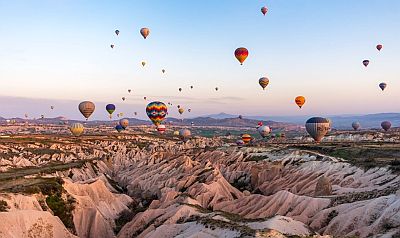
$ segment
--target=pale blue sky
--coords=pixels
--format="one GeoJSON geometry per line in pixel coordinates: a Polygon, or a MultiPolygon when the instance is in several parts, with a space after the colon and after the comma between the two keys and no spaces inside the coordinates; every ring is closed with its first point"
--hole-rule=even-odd
{"type": "Polygon", "coordinates": [[[92,100],[98,106],[93,118],[106,118],[105,103],[113,103],[129,117],[137,110],[144,119],[145,95],[150,100],[170,101],[174,103],[170,116],[177,116],[176,104],[192,109],[192,113],[183,115],[187,117],[222,112],[247,115],[314,115],[349,114],[400,111],[399,99],[400,89],[398,59],[400,55],[400,2],[396,0],[339,0],[335,1],[293,0],[256,1],[246,0],[150,1],[102,1],[88,0],[8,1],[0,0],[0,79],[3,86],[0,90],[0,101],[3,106],[2,116],[22,116],[26,110],[32,117],[44,114],[51,116],[62,115],[73,118],[80,118],[76,103],[83,100],[92,100]],[[249,49],[250,55],[242,67],[233,56],[234,49],[243,46],[249,49]],[[299,111],[293,100],[296,95],[303,95],[307,97],[306,105],[299,111]],[[270,84],[265,92],[258,84],[258,79],[263,76],[270,77],[270,84]],[[150,28],[150,36],[145,41],[138,32],[142,26],[150,28]],[[261,15],[260,8],[265,5],[270,9],[266,16],[261,15]],[[384,93],[377,86],[381,82],[386,82],[388,86],[384,93]],[[362,66],[362,59],[372,60],[367,69],[362,66]],[[383,44],[383,50],[379,53],[374,47],[379,43],[383,44]],[[55,105],[55,112],[48,112],[49,105],[55,105]],[[143,59],[148,63],[144,68],[139,64],[143,59]],[[113,33],[117,29],[121,30],[118,37],[113,33]],[[165,76],[160,72],[163,67],[167,70],[165,76]],[[132,94],[128,96],[127,88],[132,89],[132,94]],[[182,93],[177,92],[179,87],[183,88],[182,93]],[[128,99],[122,103],[123,95],[128,99]],[[116,44],[112,50],[109,44],[116,44]]]}

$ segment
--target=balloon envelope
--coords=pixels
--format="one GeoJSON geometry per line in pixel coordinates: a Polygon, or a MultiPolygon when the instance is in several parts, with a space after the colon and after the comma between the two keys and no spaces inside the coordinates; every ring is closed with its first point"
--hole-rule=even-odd
{"type": "Polygon", "coordinates": [[[369,60],[364,60],[363,63],[364,66],[367,67],[369,63],[369,60]]]}
{"type": "Polygon", "coordinates": [[[84,129],[83,125],[80,123],[75,123],[71,125],[70,129],[71,133],[75,136],[79,136],[83,133],[84,129]]]}
{"type": "Polygon", "coordinates": [[[93,112],[94,112],[95,108],[95,104],[92,102],[88,101],[84,101],[80,103],[78,107],[79,110],[86,119],[88,119],[93,112]]]}
{"type": "Polygon", "coordinates": [[[250,142],[252,138],[251,135],[247,134],[243,134],[242,137],[242,141],[246,144],[250,142]]]}
{"type": "Polygon", "coordinates": [[[299,107],[300,108],[304,105],[305,101],[305,97],[303,96],[298,96],[295,98],[295,102],[299,107]]]}
{"type": "Polygon", "coordinates": [[[259,133],[264,139],[268,134],[270,134],[271,130],[270,127],[266,126],[261,126],[257,129],[259,133]]]}
{"type": "Polygon", "coordinates": [[[166,126],[162,124],[161,124],[157,126],[157,131],[161,134],[163,134],[165,132],[166,128],[166,126]]]}
{"type": "Polygon", "coordinates": [[[115,34],[118,36],[120,31],[119,30],[115,30],[115,34]]]}
{"type": "Polygon", "coordinates": [[[261,11],[263,15],[267,15],[266,14],[268,10],[268,8],[264,6],[264,7],[261,8],[261,11]]]}
{"type": "Polygon", "coordinates": [[[329,132],[330,128],[330,124],[331,124],[329,120],[325,118],[319,117],[315,117],[308,119],[305,126],[306,126],[306,130],[310,135],[316,142],[320,142],[325,135],[329,132]]]}
{"type": "Polygon", "coordinates": [[[183,108],[179,108],[178,111],[180,114],[183,114],[184,110],[183,108]]]}
{"type": "Polygon", "coordinates": [[[129,120],[125,118],[124,119],[120,119],[119,124],[120,125],[124,128],[122,129],[126,129],[127,128],[129,124],[129,120]]]}
{"type": "Polygon", "coordinates": [[[183,129],[179,131],[179,136],[181,139],[181,140],[185,141],[189,139],[191,136],[191,131],[187,129],[183,129]]]}
{"type": "Polygon", "coordinates": [[[386,131],[388,131],[391,127],[391,122],[387,121],[383,121],[381,124],[381,127],[386,131]]]}
{"type": "Polygon", "coordinates": [[[164,119],[167,114],[167,106],[163,103],[158,101],[154,101],[154,102],[149,103],[146,108],[146,113],[147,115],[153,123],[154,125],[158,126],[164,119]]]}
{"type": "Polygon", "coordinates": [[[234,54],[236,58],[240,63],[242,65],[244,61],[245,61],[248,56],[249,53],[247,49],[243,47],[240,47],[235,50],[234,54]]]}
{"type": "Polygon", "coordinates": [[[378,44],[376,47],[379,52],[383,47],[381,44],[378,44]]]}
{"type": "Polygon", "coordinates": [[[114,128],[119,132],[120,132],[124,130],[124,128],[119,124],[114,128]]]}
{"type": "Polygon", "coordinates": [[[356,132],[360,127],[361,126],[359,122],[353,122],[352,125],[352,127],[356,132]]]}
{"type": "Polygon", "coordinates": [[[379,84],[379,88],[380,87],[383,92],[384,90],[387,86],[387,84],[383,82],[379,84]]]}
{"type": "Polygon", "coordinates": [[[145,39],[146,39],[150,32],[151,31],[147,28],[141,28],[140,32],[141,34],[144,38],[145,39]]]}
{"type": "Polygon", "coordinates": [[[269,83],[269,79],[267,77],[263,77],[259,79],[259,84],[263,89],[264,90],[266,88],[269,83]]]}
{"type": "Polygon", "coordinates": [[[110,115],[114,112],[116,108],[114,104],[107,104],[106,106],[106,110],[110,115]]]}

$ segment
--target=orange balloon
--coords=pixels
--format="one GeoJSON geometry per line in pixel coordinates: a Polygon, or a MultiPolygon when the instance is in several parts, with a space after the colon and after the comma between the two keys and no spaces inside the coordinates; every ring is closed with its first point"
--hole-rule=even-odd
{"type": "Polygon", "coordinates": [[[305,103],[305,97],[301,96],[297,96],[295,99],[295,103],[299,106],[300,109],[305,103]]]}

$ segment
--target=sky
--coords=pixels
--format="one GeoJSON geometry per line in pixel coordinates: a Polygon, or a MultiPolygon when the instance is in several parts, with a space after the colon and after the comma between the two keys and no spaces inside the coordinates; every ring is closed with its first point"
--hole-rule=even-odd
{"type": "Polygon", "coordinates": [[[233,114],[264,116],[358,114],[385,112],[399,112],[400,74],[399,60],[400,54],[400,0],[338,0],[334,1],[290,0],[255,1],[251,0],[206,0],[188,1],[180,0],[136,1],[62,0],[12,1],[0,0],[0,80],[3,86],[0,90],[1,117],[22,117],[26,112],[31,117],[38,117],[43,113],[46,117],[63,116],[73,119],[83,119],[76,107],[80,101],[89,100],[97,104],[93,119],[107,119],[105,108],[106,103],[113,103],[118,107],[115,113],[123,112],[125,116],[133,117],[134,112],[139,112],[139,118],[145,119],[145,106],[151,101],[156,100],[173,103],[168,115],[176,117],[192,117],[222,112],[233,114]],[[246,47],[249,51],[249,56],[242,66],[234,57],[234,50],[239,47],[246,47]],[[306,103],[301,110],[294,104],[294,98],[299,95],[306,96],[306,103]],[[258,79],[265,76],[271,80],[265,91],[258,84],[258,79]],[[145,41],[139,33],[141,27],[148,27],[151,33],[145,41]],[[180,116],[176,107],[179,103],[185,109],[191,108],[191,113],[186,112],[180,116]],[[385,81],[388,86],[383,93],[377,85],[385,81]],[[266,16],[261,15],[261,6],[267,6],[269,10],[266,16]],[[366,69],[362,64],[363,59],[370,59],[370,64],[366,69]],[[377,44],[383,44],[383,48],[379,53],[375,48],[377,44]],[[139,63],[143,60],[147,62],[145,68],[139,63]],[[114,32],[117,28],[120,32],[118,37],[114,32]],[[54,105],[54,110],[50,110],[50,105],[54,105]]]}

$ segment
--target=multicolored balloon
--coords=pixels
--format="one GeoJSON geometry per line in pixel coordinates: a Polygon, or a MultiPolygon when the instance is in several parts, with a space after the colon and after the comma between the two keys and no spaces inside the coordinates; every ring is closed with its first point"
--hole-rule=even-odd
{"type": "Polygon", "coordinates": [[[110,119],[112,118],[112,114],[116,109],[115,105],[113,104],[107,104],[106,106],[106,110],[109,114],[110,119]]]}
{"type": "Polygon", "coordinates": [[[384,46],[380,44],[379,43],[376,47],[379,52],[383,47],[384,46]]]}
{"type": "Polygon", "coordinates": [[[151,31],[147,28],[141,28],[140,33],[144,38],[145,40],[147,38],[150,32],[151,31]]]}
{"type": "Polygon", "coordinates": [[[360,127],[361,126],[359,122],[353,122],[352,125],[352,127],[356,132],[360,127]]]}
{"type": "Polygon", "coordinates": [[[167,114],[167,106],[163,103],[158,101],[154,101],[154,102],[149,103],[146,108],[146,111],[147,115],[153,123],[153,124],[157,126],[161,124],[162,120],[163,121],[167,114]]]}
{"type": "Polygon", "coordinates": [[[314,140],[318,143],[322,140],[322,139],[330,130],[331,123],[330,122],[328,119],[320,117],[314,117],[307,120],[305,125],[306,129],[306,130],[314,140]]]}
{"type": "Polygon", "coordinates": [[[381,127],[386,131],[388,131],[391,127],[391,122],[387,121],[383,121],[381,124],[381,127]]]}
{"type": "Polygon", "coordinates": [[[75,136],[80,136],[84,131],[84,126],[80,123],[73,123],[69,129],[70,129],[71,133],[75,136]]]}
{"type": "Polygon", "coordinates": [[[242,65],[244,61],[245,61],[248,56],[249,53],[247,49],[243,47],[240,47],[235,50],[234,54],[236,58],[240,63],[242,65]]]}
{"type": "Polygon", "coordinates": [[[247,134],[243,134],[242,137],[242,141],[246,144],[248,144],[252,139],[251,135],[247,134]]]}
{"type": "Polygon", "coordinates": [[[297,104],[299,108],[303,108],[301,107],[305,104],[305,100],[306,101],[304,96],[297,96],[295,99],[295,103],[297,104]]]}
{"type": "Polygon", "coordinates": [[[379,84],[379,88],[380,87],[383,92],[387,86],[387,84],[383,82],[379,84]]]}
{"type": "Polygon", "coordinates": [[[264,91],[265,89],[268,85],[269,83],[269,79],[267,77],[263,77],[259,79],[259,84],[263,89],[264,91]]]}
{"type": "Polygon", "coordinates": [[[363,60],[363,64],[366,68],[368,66],[370,61],[368,60],[363,60]]]}
{"type": "Polygon", "coordinates": [[[78,108],[81,113],[86,119],[87,120],[94,111],[95,109],[95,104],[92,102],[88,101],[84,101],[79,104],[78,108]]]}

